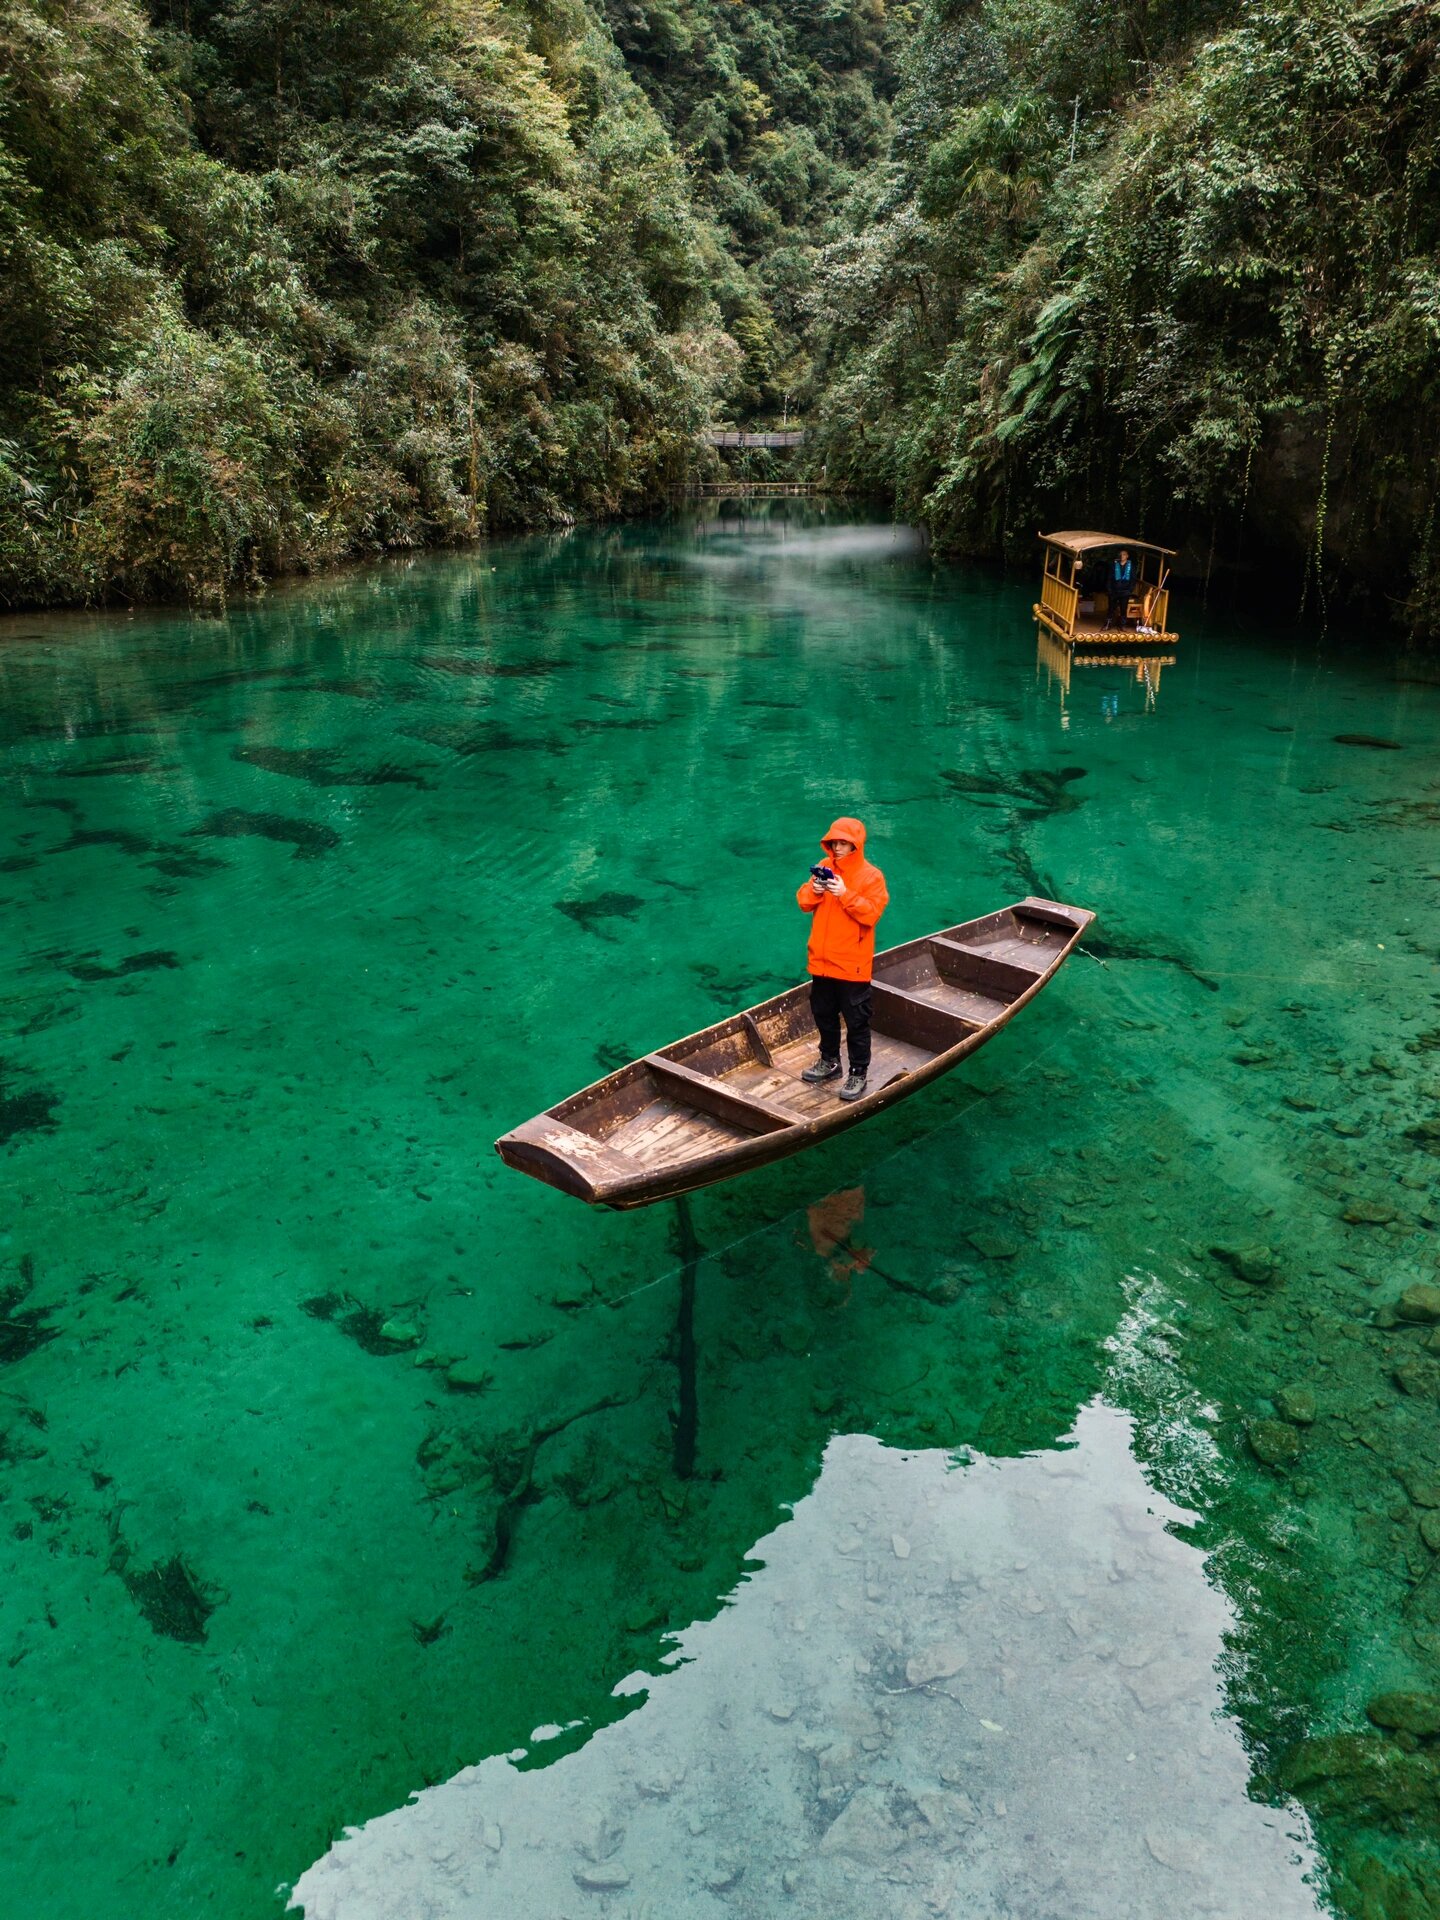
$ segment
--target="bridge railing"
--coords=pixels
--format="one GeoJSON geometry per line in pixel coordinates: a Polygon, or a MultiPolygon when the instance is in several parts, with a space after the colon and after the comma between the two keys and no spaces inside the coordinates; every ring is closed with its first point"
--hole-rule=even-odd
{"type": "Polygon", "coordinates": [[[717,448],[751,448],[782,449],[802,445],[805,437],[803,429],[769,431],[712,430],[700,436],[706,445],[717,448]]]}

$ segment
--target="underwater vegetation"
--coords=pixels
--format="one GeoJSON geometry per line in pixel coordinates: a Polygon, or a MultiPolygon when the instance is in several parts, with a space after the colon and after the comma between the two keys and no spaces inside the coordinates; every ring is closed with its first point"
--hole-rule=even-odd
{"type": "Polygon", "coordinates": [[[1084,804],[1084,797],[1070,793],[1070,785],[1086,776],[1086,768],[1069,766],[1055,771],[1040,769],[1022,769],[1009,776],[988,771],[974,772],[959,770],[944,771],[941,777],[954,792],[979,803],[991,797],[1005,798],[1015,803],[1015,818],[1022,820],[1039,820],[1074,811],[1084,804]]]}
{"type": "Polygon", "coordinates": [[[273,813],[230,807],[211,814],[203,824],[190,830],[196,837],[217,838],[258,837],[293,846],[294,857],[308,859],[318,858],[342,844],[340,835],[333,829],[320,823],[304,821],[273,813]]]}
{"type": "Polygon", "coordinates": [[[55,1110],[60,1102],[60,1096],[41,1088],[29,1087],[17,1088],[14,1081],[15,1067],[0,1058],[0,1146],[20,1135],[33,1132],[47,1132],[53,1129],[55,1110]]]}
{"type": "Polygon", "coordinates": [[[231,758],[241,763],[308,783],[316,787],[406,785],[428,791],[431,783],[418,771],[388,765],[372,768],[357,768],[344,764],[337,751],[327,749],[293,749],[245,746],[232,748],[231,758]]]}
{"type": "Polygon", "coordinates": [[[49,1325],[49,1309],[27,1308],[25,1304],[33,1289],[35,1281],[33,1257],[26,1255],[20,1259],[18,1280],[0,1285],[0,1365],[12,1365],[27,1358],[57,1336],[59,1329],[49,1325]]]}
{"type": "Polygon", "coordinates": [[[607,939],[613,937],[604,931],[603,923],[616,919],[631,920],[646,903],[640,896],[613,890],[608,890],[588,898],[557,901],[554,905],[585,932],[607,939]]]}

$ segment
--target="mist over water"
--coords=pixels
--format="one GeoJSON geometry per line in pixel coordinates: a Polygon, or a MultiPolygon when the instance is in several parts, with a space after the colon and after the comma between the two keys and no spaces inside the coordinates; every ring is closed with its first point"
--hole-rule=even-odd
{"type": "Polygon", "coordinates": [[[729,1912],[1020,1911],[1228,1914],[1405,1908],[1434,1873],[1432,1736],[1366,1718],[1377,1697],[1433,1694],[1440,1664],[1440,1449],[1427,1295],[1437,1265],[1436,690],[1306,638],[1238,628],[1177,600],[1174,658],[1074,668],[1035,642],[1032,584],[933,563],[910,533],[803,506],[727,503],[696,518],[527,540],[295,586],[211,621],[166,614],[15,621],[0,629],[0,900],[9,934],[0,987],[0,1458],[5,1854],[46,1920],[277,1915],[296,1881],[311,1916],[436,1913],[729,1912]],[[792,892],[836,812],[859,813],[890,884],[887,944],[1041,891],[1100,913],[1090,949],[962,1073],[828,1146],[695,1199],[696,1255],[670,1211],[598,1215],[501,1167],[492,1138],[607,1069],[801,977],[805,937],[792,892]]]}

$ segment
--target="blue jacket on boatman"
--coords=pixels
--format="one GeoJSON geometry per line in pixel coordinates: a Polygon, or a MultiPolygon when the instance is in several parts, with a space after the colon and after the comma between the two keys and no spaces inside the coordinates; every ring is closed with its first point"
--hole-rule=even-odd
{"type": "Polygon", "coordinates": [[[1135,585],[1135,567],[1127,549],[1122,548],[1110,566],[1108,626],[1125,624],[1127,605],[1135,585]]]}

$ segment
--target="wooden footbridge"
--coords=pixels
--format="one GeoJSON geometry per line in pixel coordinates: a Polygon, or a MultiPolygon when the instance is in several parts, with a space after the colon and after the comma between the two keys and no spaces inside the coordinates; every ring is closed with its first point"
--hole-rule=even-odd
{"type": "Polygon", "coordinates": [[[711,429],[701,436],[703,443],[714,448],[765,449],[775,450],[803,446],[805,436],[803,429],[789,429],[769,431],[751,431],[724,429],[711,429]]]}
{"type": "MultiPolygon", "coordinates": [[[[774,496],[806,495],[829,491],[823,480],[802,480],[770,477],[754,478],[743,468],[721,481],[702,482],[697,491],[703,496],[757,495],[774,496]]],[[[789,451],[803,447],[806,437],[803,429],[751,430],[713,427],[700,436],[702,444],[717,450],[789,451]]]]}

